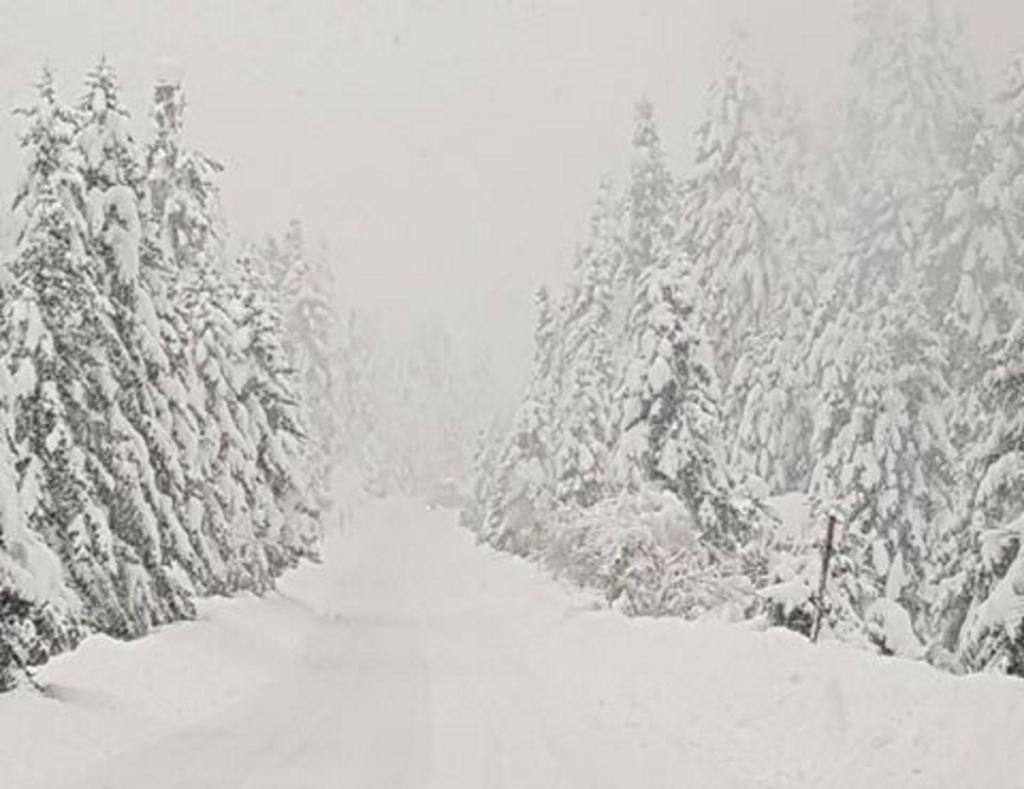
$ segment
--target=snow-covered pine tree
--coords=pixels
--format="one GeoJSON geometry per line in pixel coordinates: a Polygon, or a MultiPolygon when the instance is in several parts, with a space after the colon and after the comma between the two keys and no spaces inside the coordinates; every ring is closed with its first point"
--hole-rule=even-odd
{"type": "Polygon", "coordinates": [[[2,364],[12,383],[8,404],[15,457],[19,471],[18,487],[27,528],[40,536],[66,567],[69,583],[84,604],[83,617],[87,623],[116,634],[134,632],[140,627],[126,599],[121,553],[103,492],[109,478],[105,463],[104,412],[95,405],[104,396],[102,366],[108,362],[103,349],[113,342],[114,329],[108,304],[98,287],[98,274],[89,257],[80,160],[73,143],[78,130],[77,116],[57,100],[50,75],[44,72],[36,106],[22,112],[29,124],[21,140],[28,166],[14,201],[21,228],[11,271],[11,285],[4,299],[2,364]]]}
{"type": "Polygon", "coordinates": [[[200,257],[197,272],[188,281],[183,296],[193,333],[191,340],[207,416],[202,429],[199,462],[205,484],[201,488],[202,508],[196,507],[193,517],[210,536],[223,560],[219,579],[227,591],[242,588],[266,590],[272,584],[272,571],[263,541],[259,537],[252,509],[253,496],[260,479],[257,463],[257,448],[250,431],[247,411],[241,400],[247,365],[238,325],[240,310],[233,285],[224,279],[222,263],[208,250],[200,257]]]}
{"type": "Polygon", "coordinates": [[[630,181],[626,205],[625,254],[621,256],[617,288],[622,288],[626,298],[620,324],[627,324],[633,290],[640,275],[655,263],[656,246],[669,225],[674,230],[677,224],[678,202],[675,182],[667,165],[659,131],[655,120],[653,103],[642,99],[636,104],[630,181]]]}
{"type": "Polygon", "coordinates": [[[105,347],[110,373],[103,399],[109,429],[104,459],[109,473],[109,487],[102,493],[110,505],[112,527],[122,541],[123,585],[136,610],[137,627],[130,635],[145,631],[147,625],[191,615],[193,586],[188,576],[198,572],[199,560],[181,520],[183,488],[178,453],[170,437],[171,417],[160,385],[169,367],[160,326],[147,285],[151,267],[160,267],[159,249],[146,239],[147,198],[141,153],[128,128],[129,114],[122,104],[116,74],[104,58],[86,78],[86,93],[78,108],[83,121],[77,142],[83,158],[90,235],[89,252],[100,279],[100,287],[110,306],[116,337],[105,347]]]}
{"type": "Polygon", "coordinates": [[[499,459],[499,453],[502,448],[502,440],[507,434],[507,428],[496,419],[481,429],[474,443],[471,472],[471,485],[470,494],[460,513],[460,523],[473,531],[481,531],[485,518],[485,508],[492,499],[497,481],[496,465],[499,459]]]}
{"type": "Polygon", "coordinates": [[[574,275],[577,281],[565,318],[565,388],[557,405],[554,437],[555,497],[558,504],[586,508],[604,497],[610,489],[611,478],[609,464],[614,439],[611,398],[615,383],[615,328],[613,324],[614,290],[621,254],[616,235],[618,220],[610,189],[604,187],[593,214],[589,241],[579,254],[574,275]]]}
{"type": "Polygon", "coordinates": [[[620,420],[616,462],[618,475],[627,489],[639,490],[649,483],[672,492],[685,504],[692,524],[706,544],[731,552],[748,542],[752,526],[735,502],[727,468],[719,403],[720,391],[709,344],[706,337],[691,265],[677,247],[669,226],[653,237],[651,264],[640,273],[630,322],[631,357],[617,396],[620,420]]]}
{"type": "MultiPolygon", "coordinates": [[[[937,15],[933,3],[924,21],[904,15],[902,9],[881,0],[859,0],[858,15],[862,36],[852,60],[858,88],[848,108],[845,139],[837,157],[843,183],[841,209],[837,224],[843,249],[869,244],[873,262],[861,267],[869,272],[854,283],[858,289],[848,297],[863,305],[867,297],[862,286],[875,287],[877,273],[885,277],[884,289],[905,283],[907,274],[916,282],[928,268],[929,243],[933,235],[933,218],[937,212],[937,199],[962,167],[977,120],[970,77],[955,59],[956,36],[937,15]]],[[[924,305],[932,309],[934,301],[924,283],[918,283],[924,305]]]]}
{"type": "Polygon", "coordinates": [[[946,378],[948,349],[927,308],[927,244],[936,186],[957,167],[959,130],[971,111],[963,73],[955,68],[932,15],[923,22],[908,18],[888,3],[862,2],[858,11],[863,35],[853,59],[861,87],[850,106],[847,138],[841,154],[844,198],[837,221],[837,261],[823,280],[822,300],[813,327],[811,368],[818,393],[815,411],[811,492],[820,507],[863,508],[855,529],[847,529],[839,548],[862,575],[852,606],[862,616],[874,599],[882,599],[905,607],[918,636],[930,638],[935,632],[933,558],[952,529],[957,459],[947,431],[949,388],[946,378]]]}
{"type": "MultiPolygon", "coordinates": [[[[810,491],[820,513],[834,505],[844,512],[859,511],[858,519],[845,530],[836,550],[863,576],[851,605],[862,616],[874,599],[885,598],[902,604],[924,636],[930,614],[930,560],[949,525],[954,505],[955,455],[946,432],[945,407],[948,390],[942,375],[943,355],[941,338],[931,329],[924,309],[914,292],[899,288],[886,296],[879,293],[864,306],[856,309],[834,298],[822,307],[824,327],[816,332],[811,361],[819,385],[812,446],[814,461],[810,491]]],[[[867,266],[872,259],[865,249],[850,252],[850,266],[867,266]]]]}
{"type": "MultiPolygon", "coordinates": [[[[249,295],[260,283],[242,269],[225,264],[217,182],[220,165],[184,144],[181,133],[185,103],[180,84],[172,79],[157,84],[154,97],[156,133],[148,155],[148,180],[153,215],[169,275],[160,314],[169,345],[174,349],[170,367],[180,386],[174,387],[175,436],[186,459],[187,523],[190,535],[201,544],[214,590],[229,591],[239,588],[267,589],[276,573],[308,549],[296,547],[307,536],[310,514],[297,505],[287,482],[269,460],[283,442],[274,432],[283,421],[258,409],[263,385],[265,371],[266,348],[284,338],[278,321],[267,324],[255,316],[249,295]],[[250,329],[254,321],[262,325],[255,338],[250,329]],[[274,425],[268,432],[267,419],[274,425]]],[[[253,298],[269,299],[269,291],[265,288],[253,298]]]]}
{"type": "Polygon", "coordinates": [[[490,544],[519,553],[530,553],[539,549],[552,507],[553,457],[551,429],[556,385],[555,378],[559,352],[555,311],[548,288],[542,287],[536,292],[537,318],[533,374],[526,394],[516,411],[494,467],[495,479],[492,485],[483,486],[489,495],[482,508],[483,518],[479,536],[490,544]]]}
{"type": "MultiPolygon", "coordinates": [[[[818,278],[830,256],[830,223],[819,151],[815,150],[806,129],[806,122],[795,102],[780,86],[763,99],[767,111],[758,114],[762,157],[756,164],[764,181],[762,192],[735,203],[752,205],[758,197],[757,217],[770,227],[763,232],[772,249],[761,253],[758,278],[766,289],[763,303],[772,308],[759,310],[750,305],[735,309],[751,311],[741,320],[747,327],[736,350],[736,359],[728,381],[724,407],[729,443],[730,467],[749,488],[763,485],[774,493],[805,489],[810,468],[809,446],[811,433],[810,384],[806,363],[809,328],[817,298],[818,278]]],[[[743,303],[745,296],[743,290],[728,297],[743,303]]]]}
{"type": "MultiPolygon", "coordinates": [[[[58,424],[61,408],[50,409],[57,393],[54,379],[39,380],[54,372],[54,347],[40,314],[55,304],[44,271],[57,269],[71,260],[71,242],[82,229],[81,192],[71,145],[76,126],[72,111],[57,101],[51,73],[45,68],[37,85],[38,99],[33,107],[15,111],[28,121],[20,142],[27,159],[26,170],[15,195],[14,210],[20,222],[20,236],[2,296],[0,330],[0,524],[0,691],[17,684],[26,668],[74,645],[80,633],[76,623],[81,614],[81,599],[68,584],[60,556],[74,556],[67,550],[72,532],[96,576],[91,578],[88,568],[80,576],[94,592],[110,582],[91,544],[84,544],[81,531],[62,528],[73,520],[44,499],[58,480],[61,452],[68,448],[56,446],[63,428],[65,441],[71,434],[68,424],[58,424]],[[46,431],[56,439],[48,445],[46,431]]],[[[80,254],[83,241],[77,236],[77,248],[80,254]]]]}
{"type": "MultiPolygon", "coordinates": [[[[864,304],[863,285],[874,286],[876,273],[886,277],[885,288],[905,282],[906,273],[919,278],[925,267],[938,186],[944,186],[960,168],[970,139],[964,135],[978,128],[969,77],[953,60],[954,34],[941,35],[944,28],[932,12],[924,22],[904,16],[899,8],[879,0],[861,0],[857,9],[863,37],[854,54],[853,65],[859,88],[849,106],[845,140],[838,157],[843,181],[841,215],[837,222],[846,250],[858,244],[874,246],[869,252],[894,265],[867,264],[868,275],[857,278],[857,291],[849,297],[864,304]]],[[[922,301],[929,307],[928,290],[922,289],[922,301]]]]}
{"type": "Polygon", "coordinates": [[[146,164],[151,216],[159,225],[166,254],[187,272],[197,265],[197,256],[220,244],[222,233],[217,179],[223,168],[221,164],[186,145],[184,139],[184,116],[187,105],[182,84],[172,76],[159,79],[154,88],[152,114],[153,138],[147,149],[146,164]]]}
{"type": "MultiPolygon", "coordinates": [[[[0,392],[4,393],[4,401],[0,403],[0,692],[20,683],[30,666],[43,662],[54,654],[75,646],[81,634],[77,621],[81,613],[81,599],[67,586],[60,558],[44,541],[40,534],[30,529],[25,504],[34,504],[33,500],[23,502],[19,485],[15,451],[11,440],[14,435],[11,404],[7,400],[15,390],[8,374],[8,358],[2,358],[0,365],[0,392]]],[[[40,509],[34,506],[32,513],[39,523],[40,509]]],[[[38,492],[26,489],[30,497],[38,492]]]]}
{"type": "Polygon", "coordinates": [[[319,495],[323,495],[336,447],[336,366],[338,323],[332,300],[336,295],[329,257],[325,254],[315,257],[308,251],[302,225],[298,220],[292,220],[281,242],[271,239],[267,244],[263,255],[268,269],[267,275],[277,300],[277,307],[284,320],[285,346],[298,377],[304,421],[310,428],[309,444],[310,460],[313,466],[312,478],[319,495]]]}
{"type": "Polygon", "coordinates": [[[950,380],[956,392],[955,410],[952,416],[953,434],[961,449],[968,449],[979,437],[979,431],[985,422],[981,400],[981,382],[993,363],[993,353],[1024,308],[1024,276],[1018,264],[1024,245],[1024,221],[1016,186],[1024,166],[1024,57],[1019,54],[1011,60],[990,117],[978,124],[967,152],[954,177],[941,187],[941,200],[928,259],[930,307],[949,342],[950,380]]]}
{"type": "Polygon", "coordinates": [[[779,263],[771,180],[763,115],[764,98],[752,83],[741,51],[742,38],[731,39],[723,75],[712,84],[707,103],[707,116],[698,131],[695,173],[684,187],[685,240],[694,259],[699,286],[705,295],[709,329],[719,377],[728,388],[738,360],[777,304],[777,295],[784,286],[787,272],[779,263]]]}
{"type": "Polygon", "coordinates": [[[1022,283],[1018,265],[1024,231],[1024,213],[1020,206],[1018,183],[1024,151],[1024,56],[1017,52],[1011,59],[988,124],[976,136],[969,169],[951,192],[946,226],[951,262],[943,271],[957,275],[949,323],[957,350],[965,356],[960,370],[959,436],[964,442],[974,487],[968,491],[966,527],[952,536],[946,554],[944,626],[947,646],[956,647],[961,661],[971,670],[994,666],[1024,676],[1024,622],[1018,613],[1021,597],[1018,591],[1024,565],[1022,512],[1024,503],[1018,457],[1024,436],[1018,415],[1023,391],[1020,360],[1024,357],[1024,337],[1022,283]]]}
{"type": "Polygon", "coordinates": [[[305,444],[307,440],[301,417],[298,383],[283,347],[282,319],[271,301],[269,285],[262,263],[247,253],[238,259],[238,324],[241,335],[241,350],[247,362],[240,395],[256,452],[256,466],[260,476],[247,482],[257,537],[263,542],[274,573],[294,564],[301,558],[315,555],[319,538],[317,514],[309,498],[310,484],[302,469],[306,459],[305,444]]]}
{"type": "Polygon", "coordinates": [[[737,479],[752,492],[777,494],[806,488],[811,459],[809,453],[811,435],[810,390],[805,362],[807,357],[806,336],[797,332],[802,315],[780,312],[747,341],[732,376],[725,418],[729,461],[737,479]]]}
{"type": "Polygon", "coordinates": [[[890,186],[897,191],[896,197],[908,203],[907,222],[924,223],[930,198],[927,187],[945,180],[959,167],[977,123],[975,79],[960,55],[960,34],[955,24],[941,15],[936,3],[928,3],[924,16],[911,14],[907,8],[881,0],[858,0],[856,15],[861,35],[852,60],[857,85],[847,115],[844,165],[848,182],[854,187],[852,197],[857,200],[858,192],[883,186],[871,178],[880,166],[901,178],[890,186]]]}
{"type": "Polygon", "coordinates": [[[969,529],[956,536],[955,575],[951,574],[950,600],[946,611],[949,641],[955,640],[960,659],[967,668],[975,670],[996,667],[1024,676],[1024,621],[1021,591],[1024,575],[1024,465],[1021,460],[1024,449],[1024,408],[1024,320],[1019,318],[996,352],[996,364],[985,380],[984,401],[992,420],[991,428],[973,454],[972,475],[977,481],[970,504],[969,529]]]}
{"type": "Polygon", "coordinates": [[[161,447],[156,456],[162,459],[157,475],[159,485],[169,495],[179,523],[195,553],[188,573],[199,591],[223,590],[224,573],[223,560],[203,524],[203,490],[207,483],[200,458],[201,438],[207,418],[206,397],[195,362],[192,331],[185,295],[196,275],[200,257],[217,248],[219,220],[215,179],[221,165],[186,147],[182,140],[185,100],[181,83],[172,77],[161,78],[154,87],[152,112],[153,137],[146,150],[146,183],[148,202],[141,285],[151,304],[163,349],[163,358],[150,365],[150,376],[156,385],[154,403],[159,409],[159,421],[150,423],[151,442],[161,447]]]}
{"type": "Polygon", "coordinates": [[[555,297],[547,286],[542,286],[535,291],[534,298],[538,316],[538,321],[535,331],[536,350],[534,387],[539,399],[549,412],[553,410],[561,394],[564,378],[566,358],[565,335],[565,323],[566,301],[555,297]]]}

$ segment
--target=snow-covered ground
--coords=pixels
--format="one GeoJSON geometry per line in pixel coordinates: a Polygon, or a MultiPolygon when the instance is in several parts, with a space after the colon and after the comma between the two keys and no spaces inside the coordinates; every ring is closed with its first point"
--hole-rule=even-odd
{"type": "Polygon", "coordinates": [[[900,787],[1009,789],[1024,786],[1024,683],[993,675],[954,679],[919,664],[881,659],[834,645],[813,647],[788,632],[755,633],[740,627],[693,625],[674,620],[631,620],[596,608],[586,596],[562,588],[523,562],[479,548],[449,513],[395,501],[374,505],[328,545],[324,564],[290,574],[274,596],[204,602],[201,618],[127,645],[98,637],[39,671],[53,698],[23,690],[0,698],[0,784],[4,789],[213,787],[285,789],[304,787],[552,788],[757,787],[900,787]]]}

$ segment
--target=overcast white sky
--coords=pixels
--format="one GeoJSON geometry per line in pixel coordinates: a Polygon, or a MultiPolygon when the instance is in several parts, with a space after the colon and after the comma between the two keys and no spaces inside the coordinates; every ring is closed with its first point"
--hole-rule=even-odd
{"type": "MultiPolygon", "coordinates": [[[[338,250],[353,299],[378,306],[396,321],[447,310],[453,330],[494,347],[517,370],[529,351],[530,293],[539,282],[561,278],[580,239],[599,178],[625,167],[633,100],[644,93],[656,102],[670,154],[682,164],[701,112],[705,89],[719,64],[722,40],[733,23],[744,22],[755,44],[805,91],[826,89],[839,71],[850,37],[848,0],[201,0],[0,0],[0,109],[24,100],[43,60],[51,61],[66,98],[77,99],[83,74],[104,51],[119,69],[127,100],[144,132],[150,87],[163,57],[175,58],[183,69],[190,101],[189,137],[228,166],[223,183],[228,218],[235,232],[251,236],[281,228],[294,215],[338,250]]],[[[1024,3],[1019,0],[960,0],[984,68],[990,72],[1024,37],[1024,3]]],[[[12,119],[0,117],[0,171],[9,185],[18,162],[12,119]]]]}

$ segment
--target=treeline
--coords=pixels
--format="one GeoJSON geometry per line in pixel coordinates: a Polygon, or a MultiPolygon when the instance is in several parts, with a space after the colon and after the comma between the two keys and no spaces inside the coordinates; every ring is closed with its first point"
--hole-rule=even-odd
{"type": "Polygon", "coordinates": [[[336,433],[332,424],[335,383],[327,348],[334,336],[329,265],[314,266],[297,223],[282,237],[232,253],[218,207],[219,164],[184,143],[185,99],[179,82],[162,79],[153,91],[150,133],[144,143],[134,139],[111,64],[104,60],[87,75],[81,100],[69,106],[59,98],[49,71],[43,71],[34,105],[20,110],[24,164],[14,199],[15,248],[4,266],[0,299],[0,687],[9,686],[21,671],[97,630],[123,639],[142,635],[155,625],[193,616],[197,596],[268,590],[282,570],[318,553],[319,511],[336,433]]]}
{"type": "Polygon", "coordinates": [[[737,37],[710,92],[691,168],[670,173],[650,103],[637,106],[631,174],[624,188],[603,187],[568,287],[560,294],[539,291],[534,376],[510,429],[481,446],[471,526],[493,545],[537,558],[581,582],[599,587],[629,613],[762,618],[806,632],[818,605],[833,636],[965,671],[993,668],[1024,674],[1024,550],[1024,420],[1024,58],[1013,58],[994,97],[984,98],[956,23],[930,8],[915,15],[883,1],[857,3],[858,42],[850,60],[850,94],[809,111],[778,85],[759,85],[737,37]],[[773,494],[804,493],[818,524],[834,509],[843,521],[825,600],[816,599],[821,531],[785,529],[766,503],[773,494]]]}

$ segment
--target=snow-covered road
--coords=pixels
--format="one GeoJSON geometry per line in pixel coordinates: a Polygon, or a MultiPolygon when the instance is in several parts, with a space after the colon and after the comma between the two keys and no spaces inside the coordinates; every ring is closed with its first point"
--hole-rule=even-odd
{"type": "Polygon", "coordinates": [[[303,569],[283,581],[280,593],[267,598],[204,602],[202,618],[128,645],[97,637],[40,672],[56,699],[20,692],[0,699],[0,786],[10,789],[53,787],[296,789],[303,787],[472,789],[716,787],[929,787],[1024,787],[1024,683],[990,676],[956,680],[919,665],[879,659],[835,646],[813,648],[789,633],[757,634],[735,627],[627,620],[550,581],[526,563],[477,547],[448,512],[428,512],[414,501],[376,503],[328,546],[324,566],[303,569]]]}

